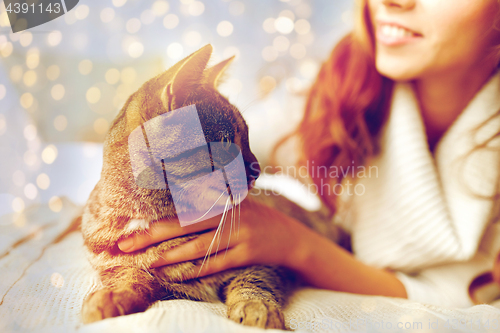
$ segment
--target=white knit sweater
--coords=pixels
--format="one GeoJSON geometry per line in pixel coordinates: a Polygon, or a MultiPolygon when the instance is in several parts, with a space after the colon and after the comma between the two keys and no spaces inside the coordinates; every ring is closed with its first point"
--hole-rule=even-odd
{"type": "MultiPolygon", "coordinates": [[[[348,206],[345,226],[351,231],[354,253],[358,259],[373,266],[392,269],[405,286],[410,300],[443,306],[464,307],[473,305],[467,293],[469,283],[475,276],[492,268],[494,258],[500,249],[500,230],[498,223],[492,224],[490,215],[493,205],[491,201],[477,198],[470,191],[488,196],[495,191],[500,155],[497,150],[481,150],[472,155],[463,163],[461,157],[500,129],[498,118],[484,127],[473,138],[471,131],[500,109],[500,74],[495,74],[474,98],[440,140],[433,156],[428,147],[425,130],[416,99],[410,84],[397,83],[395,87],[389,118],[381,138],[381,153],[368,163],[372,168],[371,176],[358,180],[366,192],[362,195],[354,195],[348,206]]],[[[500,147],[498,139],[495,147],[500,147]]]]}

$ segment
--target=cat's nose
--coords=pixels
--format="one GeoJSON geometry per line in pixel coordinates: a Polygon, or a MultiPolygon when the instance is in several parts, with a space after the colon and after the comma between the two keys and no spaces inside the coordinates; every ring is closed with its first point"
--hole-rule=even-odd
{"type": "Polygon", "coordinates": [[[249,185],[249,189],[250,189],[256,184],[254,184],[258,177],[260,176],[261,170],[259,163],[255,161],[250,163],[246,162],[245,161],[245,165],[247,176],[247,184],[249,185]]]}

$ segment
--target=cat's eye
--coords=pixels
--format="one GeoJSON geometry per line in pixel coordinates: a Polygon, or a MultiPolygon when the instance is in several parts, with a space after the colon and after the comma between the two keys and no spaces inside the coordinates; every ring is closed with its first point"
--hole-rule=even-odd
{"type": "Polygon", "coordinates": [[[222,145],[225,150],[229,150],[229,149],[231,145],[231,141],[227,137],[223,137],[221,140],[222,145]]]}

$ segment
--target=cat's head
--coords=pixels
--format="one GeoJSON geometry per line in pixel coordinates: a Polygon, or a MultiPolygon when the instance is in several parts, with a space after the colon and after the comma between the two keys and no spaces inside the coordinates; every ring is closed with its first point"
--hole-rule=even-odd
{"type": "Polygon", "coordinates": [[[222,207],[227,203],[228,178],[233,180],[229,192],[240,193],[249,188],[260,172],[257,161],[249,146],[247,125],[237,108],[216,90],[222,74],[232,60],[228,59],[214,66],[206,68],[212,52],[212,47],[207,45],[179,62],[165,72],[148,81],[129,98],[110,128],[104,144],[104,163],[102,179],[105,190],[117,202],[121,201],[124,216],[159,218],[174,216],[175,212],[207,211],[213,206],[222,207]],[[226,162],[240,154],[242,168],[228,168],[226,162]],[[176,195],[184,200],[173,208],[172,201],[176,195]],[[224,181],[220,181],[222,172],[218,177],[212,171],[224,170],[224,181]]]}

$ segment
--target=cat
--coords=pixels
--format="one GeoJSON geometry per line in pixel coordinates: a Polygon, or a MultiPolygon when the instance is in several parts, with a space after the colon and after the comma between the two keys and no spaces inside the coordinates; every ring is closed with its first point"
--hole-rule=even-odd
{"type": "MultiPolygon", "coordinates": [[[[294,273],[283,267],[261,265],[229,270],[206,277],[186,280],[202,259],[156,268],[149,268],[163,253],[176,246],[196,238],[200,234],[192,234],[165,241],[129,254],[121,252],[117,245],[118,241],[138,231],[147,231],[156,220],[177,217],[176,213],[184,208],[173,204],[173,192],[168,188],[159,189],[154,186],[139,186],[133,170],[128,138],[135,129],[144,130],[144,124],[157,117],[190,105],[195,105],[202,125],[206,142],[221,142],[226,146],[233,144],[240,148],[246,171],[243,187],[251,188],[254,181],[259,175],[258,163],[249,146],[247,125],[237,108],[216,90],[223,73],[233,58],[228,59],[214,66],[206,68],[212,52],[212,45],[206,45],[145,84],[131,95],[110,127],[104,142],[104,157],[101,178],[91,193],[81,218],[81,229],[89,260],[94,269],[98,271],[103,286],[89,295],[84,301],[82,309],[82,322],[88,323],[112,317],[144,311],[153,303],[164,298],[176,298],[212,302],[223,301],[228,307],[228,318],[238,323],[265,328],[285,329],[283,309],[292,290],[297,286],[298,280],[294,273]]],[[[270,195],[255,196],[252,189],[245,200],[260,200],[297,218],[312,227],[320,224],[326,233],[325,214],[307,212],[282,197],[270,195]]],[[[211,166],[214,171],[214,161],[207,161],[208,165],[193,162],[194,153],[161,165],[159,170],[183,179],[211,166]]],[[[216,201],[220,193],[224,193],[226,184],[206,182],[182,189],[192,197],[208,196],[211,204],[215,203],[220,208],[228,202],[229,198],[216,201]]],[[[161,137],[161,144],[166,150],[176,145],[189,146],[191,140],[189,128],[179,127],[161,137]]],[[[237,205],[231,196],[232,206],[237,205]]],[[[335,230],[330,236],[336,238],[335,230]]],[[[154,180],[154,175],[145,178],[154,180]]]]}

